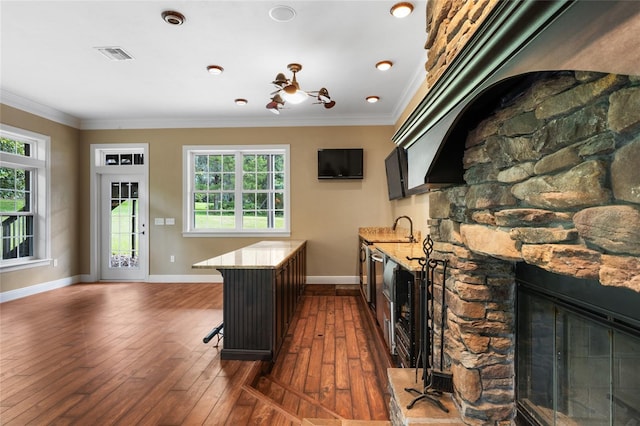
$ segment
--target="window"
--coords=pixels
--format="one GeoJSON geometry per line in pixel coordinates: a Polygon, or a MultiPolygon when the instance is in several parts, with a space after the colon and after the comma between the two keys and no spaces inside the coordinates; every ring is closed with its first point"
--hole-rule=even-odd
{"type": "Polygon", "coordinates": [[[290,231],[289,222],[289,145],[278,145],[276,146],[240,146],[184,147],[185,176],[184,225],[185,234],[196,235],[242,235],[246,236],[267,235],[288,236],[290,231]]]}
{"type": "Polygon", "coordinates": [[[0,266],[4,268],[37,264],[42,261],[48,261],[49,249],[47,203],[47,194],[48,176],[47,161],[49,141],[48,137],[23,130],[1,125],[0,130],[0,220],[2,230],[1,237],[1,261],[0,266]]]}

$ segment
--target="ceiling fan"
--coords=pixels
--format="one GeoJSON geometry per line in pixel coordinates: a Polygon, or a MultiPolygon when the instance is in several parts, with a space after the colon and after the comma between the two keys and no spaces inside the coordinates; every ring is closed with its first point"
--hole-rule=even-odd
{"type": "Polygon", "coordinates": [[[324,87],[316,91],[305,91],[301,89],[296,78],[296,73],[302,69],[302,65],[297,63],[292,63],[286,66],[293,74],[292,80],[287,79],[283,73],[279,72],[272,83],[278,89],[271,93],[272,97],[270,102],[266,106],[267,109],[276,114],[279,114],[286,101],[293,104],[300,104],[310,97],[314,97],[316,100],[315,104],[320,104],[329,109],[335,106],[336,102],[332,100],[329,95],[328,90],[324,87]]]}

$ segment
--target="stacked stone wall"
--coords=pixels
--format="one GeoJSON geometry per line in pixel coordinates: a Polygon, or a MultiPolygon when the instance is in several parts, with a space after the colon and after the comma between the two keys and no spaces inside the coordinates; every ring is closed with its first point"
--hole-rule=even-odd
{"type": "Polygon", "coordinates": [[[454,60],[485,18],[498,2],[498,0],[428,0],[427,5],[427,40],[425,46],[428,52],[425,67],[427,74],[427,82],[430,89],[454,60]]]}
{"type": "Polygon", "coordinates": [[[447,364],[454,374],[455,398],[467,424],[509,424],[514,418],[515,287],[513,268],[516,262],[525,262],[558,274],[599,280],[602,285],[625,287],[640,292],[640,77],[634,77],[584,72],[560,72],[542,75],[526,90],[518,95],[506,94],[501,109],[492,112],[468,133],[464,158],[465,184],[430,192],[430,234],[434,241],[434,256],[449,259],[446,293],[448,303],[446,345],[447,364]]]}

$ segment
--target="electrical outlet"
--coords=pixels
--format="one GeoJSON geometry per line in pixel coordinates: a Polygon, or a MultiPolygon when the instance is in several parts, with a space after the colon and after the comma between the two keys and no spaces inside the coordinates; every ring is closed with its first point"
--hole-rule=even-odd
{"type": "Polygon", "coordinates": [[[175,262],[175,257],[174,255],[170,255],[170,261],[171,263],[175,262]]]}
{"type": "Polygon", "coordinates": [[[53,266],[56,267],[58,266],[58,259],[53,259],[53,266]]]}

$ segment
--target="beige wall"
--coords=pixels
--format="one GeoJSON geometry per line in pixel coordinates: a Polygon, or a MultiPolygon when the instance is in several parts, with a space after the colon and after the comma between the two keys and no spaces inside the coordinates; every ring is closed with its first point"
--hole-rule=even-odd
{"type": "MultiPolygon", "coordinates": [[[[182,145],[231,144],[291,144],[291,238],[308,240],[308,275],[314,277],[355,277],[357,273],[357,229],[361,226],[391,226],[393,219],[392,205],[387,198],[384,159],[394,147],[391,138],[394,130],[393,126],[359,126],[353,127],[240,128],[194,129],[114,130],[82,131],[81,154],[81,192],[88,193],[90,145],[110,143],[148,143],[150,218],[150,275],[180,275],[211,274],[216,272],[190,269],[193,263],[256,242],[257,238],[186,238],[182,236],[182,145]],[[364,147],[364,180],[321,181],[317,179],[317,149],[337,147],[364,147]],[[153,226],[154,217],[176,217],[176,226],[153,226]],[[170,255],[175,255],[175,263],[168,263],[170,255]]],[[[83,238],[80,253],[83,272],[89,273],[89,240],[83,238]]],[[[89,214],[83,214],[81,224],[84,236],[89,234],[89,214]]],[[[82,200],[82,211],[89,212],[89,198],[82,200]]]]}
{"type": "MultiPolygon", "coordinates": [[[[429,232],[428,220],[429,206],[428,202],[429,202],[428,194],[420,194],[397,200],[392,201],[392,215],[394,218],[402,215],[406,215],[410,217],[414,225],[414,234],[418,233],[415,231],[420,231],[421,237],[420,243],[429,232]]],[[[407,227],[407,222],[401,221],[398,226],[407,227]]]]}
{"type": "Polygon", "coordinates": [[[424,238],[427,233],[428,198],[425,193],[390,202],[387,197],[384,160],[394,147],[391,137],[413,108],[424,96],[426,88],[422,86],[395,126],[181,129],[114,130],[78,130],[1,104],[1,123],[51,136],[52,190],[52,257],[58,260],[58,267],[48,266],[3,273],[0,280],[0,291],[4,292],[58,280],[67,280],[90,274],[90,217],[89,213],[90,145],[114,143],[148,143],[150,177],[149,198],[150,276],[163,281],[162,276],[208,275],[216,272],[190,269],[193,263],[255,242],[257,238],[183,238],[182,233],[182,145],[233,144],[291,144],[291,238],[308,240],[308,275],[315,281],[335,282],[335,277],[347,278],[357,277],[357,228],[364,226],[390,226],[396,216],[409,215],[424,238]],[[365,176],[362,181],[319,181],[316,177],[316,162],[317,148],[364,147],[365,176]],[[176,226],[153,226],[154,217],[175,217],[176,226]],[[169,255],[175,255],[175,263],[169,263],[169,255]]]}
{"type": "Polygon", "coordinates": [[[80,235],[77,225],[80,215],[79,209],[81,194],[78,183],[79,169],[79,131],[75,129],[4,105],[0,105],[0,116],[3,124],[49,136],[51,140],[51,153],[50,157],[51,173],[51,252],[52,259],[57,259],[57,266],[49,265],[1,273],[0,282],[0,291],[4,292],[47,282],[69,279],[83,272],[78,259],[78,251],[80,235]]]}

